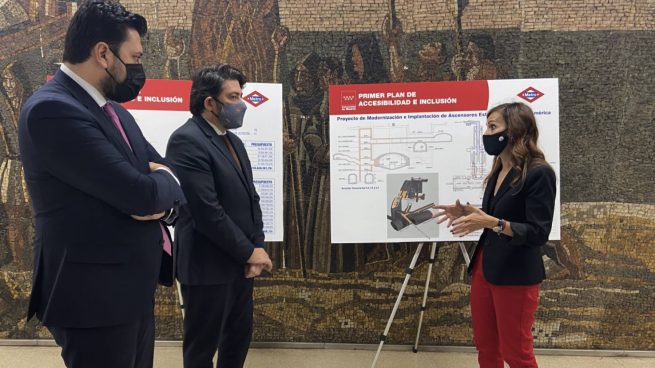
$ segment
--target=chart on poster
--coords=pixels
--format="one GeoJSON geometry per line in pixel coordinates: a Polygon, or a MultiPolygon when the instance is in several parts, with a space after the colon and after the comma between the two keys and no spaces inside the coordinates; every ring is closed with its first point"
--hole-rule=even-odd
{"type": "MultiPolygon", "coordinates": [[[[255,83],[247,83],[243,91],[243,98],[247,107],[243,127],[232,131],[240,137],[244,144],[251,162],[255,187],[260,197],[260,205],[262,210],[265,236],[266,241],[283,241],[283,204],[282,121],[282,88],[281,84],[255,83]]],[[[190,81],[149,79],[136,99],[124,105],[134,116],[145,137],[161,155],[165,155],[166,145],[171,134],[191,117],[189,110],[190,81]]]]}
{"type": "MultiPolygon", "coordinates": [[[[477,240],[479,233],[473,233],[464,238],[453,237],[444,224],[438,226],[433,218],[432,204],[451,204],[458,200],[481,206],[483,191],[483,182],[493,164],[493,157],[486,154],[482,142],[482,135],[486,128],[486,113],[489,108],[505,102],[521,102],[531,107],[535,114],[540,134],[539,139],[540,146],[559,179],[559,99],[557,79],[529,79],[523,80],[505,80],[349,85],[330,86],[330,145],[331,237],[332,243],[348,243],[477,240]]],[[[560,239],[559,180],[554,220],[550,240],[560,239]]]]}

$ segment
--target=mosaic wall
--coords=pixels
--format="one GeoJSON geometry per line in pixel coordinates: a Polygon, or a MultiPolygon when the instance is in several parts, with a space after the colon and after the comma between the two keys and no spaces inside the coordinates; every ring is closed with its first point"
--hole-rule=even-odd
{"type": "MultiPolygon", "coordinates": [[[[560,79],[562,240],[547,244],[544,257],[549,277],[543,284],[534,333],[537,347],[565,348],[655,349],[655,198],[653,187],[655,176],[655,98],[651,90],[655,75],[655,4],[650,0],[616,1],[577,1],[497,0],[422,1],[416,0],[314,0],[129,0],[121,3],[148,18],[151,33],[146,43],[146,69],[150,78],[187,79],[194,68],[207,63],[229,62],[243,69],[253,82],[283,82],[285,95],[285,242],[267,245],[277,267],[272,276],[256,280],[255,341],[272,341],[377,343],[416,245],[361,244],[329,245],[329,191],[327,93],[328,84],[445,80],[556,77],[560,79]]],[[[30,287],[33,231],[30,204],[21,171],[16,132],[17,115],[24,100],[42,84],[46,75],[55,71],[60,60],[66,27],[77,1],[27,0],[0,0],[0,338],[49,338],[47,331],[33,321],[26,323],[24,316],[30,287]]],[[[436,345],[472,345],[467,285],[462,256],[454,244],[439,244],[421,342],[436,345]]],[[[413,343],[428,264],[425,248],[389,335],[389,343],[413,343]]],[[[158,339],[180,339],[181,319],[174,290],[164,288],[157,293],[158,339]]]]}

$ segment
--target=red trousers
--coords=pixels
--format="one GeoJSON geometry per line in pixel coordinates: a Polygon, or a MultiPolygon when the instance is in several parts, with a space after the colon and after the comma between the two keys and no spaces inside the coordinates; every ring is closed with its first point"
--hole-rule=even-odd
{"type": "Polygon", "coordinates": [[[478,360],[480,368],[503,368],[506,361],[511,368],[538,368],[533,349],[533,339],[531,331],[538,302],[540,284],[528,285],[494,285],[487,282],[484,277],[482,270],[482,252],[476,258],[472,276],[470,300],[474,340],[478,353],[478,360]]]}

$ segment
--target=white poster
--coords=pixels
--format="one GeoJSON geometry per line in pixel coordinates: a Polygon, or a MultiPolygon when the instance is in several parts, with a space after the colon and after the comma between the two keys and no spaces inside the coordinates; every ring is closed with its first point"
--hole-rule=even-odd
{"type": "MultiPolygon", "coordinates": [[[[248,108],[245,115],[243,127],[232,131],[242,139],[253,168],[253,179],[260,201],[263,217],[265,240],[269,242],[283,241],[283,201],[282,104],[282,84],[247,83],[243,91],[243,98],[248,108]]],[[[191,81],[165,80],[157,80],[149,79],[137,99],[123,105],[134,115],[145,137],[161,155],[165,156],[166,145],[171,134],[191,117],[189,110],[189,97],[191,81]]]]}
{"type": "Polygon", "coordinates": [[[556,206],[550,239],[555,240],[560,238],[559,156],[559,100],[557,79],[534,79],[530,80],[507,80],[351,85],[330,86],[331,224],[331,243],[362,243],[478,240],[480,231],[463,238],[454,237],[446,227],[446,223],[439,225],[431,217],[431,204],[453,204],[457,199],[481,207],[483,192],[483,181],[490,170],[493,158],[485,153],[481,137],[486,128],[486,111],[498,104],[517,101],[525,103],[533,109],[538,124],[540,147],[558,176],[556,206]]]}

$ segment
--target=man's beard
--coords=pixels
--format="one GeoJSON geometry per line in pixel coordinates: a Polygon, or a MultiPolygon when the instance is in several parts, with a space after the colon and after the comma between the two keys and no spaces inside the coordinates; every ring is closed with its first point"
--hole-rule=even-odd
{"type": "Polygon", "coordinates": [[[101,87],[101,92],[106,99],[108,95],[111,96],[115,95],[118,83],[113,79],[118,77],[118,69],[115,64],[112,68],[106,69],[106,73],[105,77],[101,80],[100,89],[101,87]]]}

